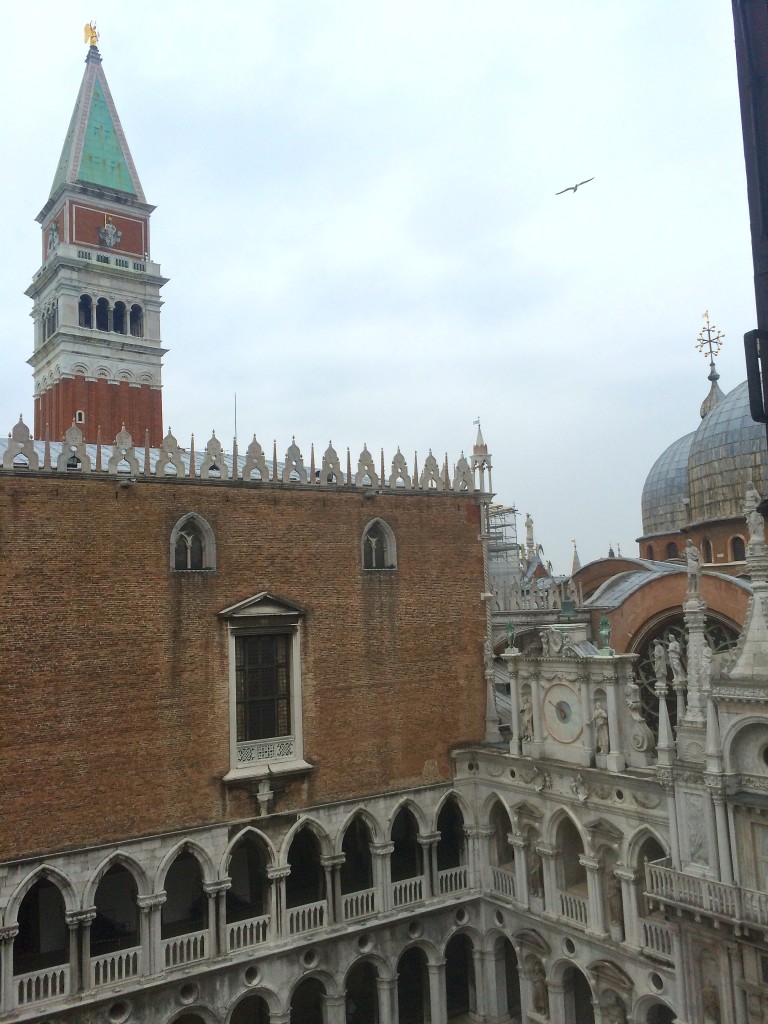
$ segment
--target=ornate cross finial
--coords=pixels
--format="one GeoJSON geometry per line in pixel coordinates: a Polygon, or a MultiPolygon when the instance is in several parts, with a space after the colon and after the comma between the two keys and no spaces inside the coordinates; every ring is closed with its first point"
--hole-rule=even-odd
{"type": "Polygon", "coordinates": [[[696,348],[710,360],[711,374],[715,373],[714,361],[715,357],[719,354],[725,334],[718,329],[710,321],[709,312],[705,311],[702,315],[705,325],[701,330],[697,337],[696,348]]]}

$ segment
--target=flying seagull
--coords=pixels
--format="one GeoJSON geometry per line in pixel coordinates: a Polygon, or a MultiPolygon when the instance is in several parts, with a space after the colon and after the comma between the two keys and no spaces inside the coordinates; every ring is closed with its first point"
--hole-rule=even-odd
{"type": "Polygon", "coordinates": [[[575,185],[560,191],[556,195],[563,194],[568,191],[572,191],[575,193],[578,188],[582,185],[594,180],[594,177],[590,178],[580,182],[575,185]]]}

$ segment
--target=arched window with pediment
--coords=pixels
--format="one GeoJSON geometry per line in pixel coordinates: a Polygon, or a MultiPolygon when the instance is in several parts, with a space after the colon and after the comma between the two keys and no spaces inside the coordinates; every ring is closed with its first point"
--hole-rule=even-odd
{"type": "Polygon", "coordinates": [[[378,518],[373,520],[368,524],[363,532],[361,543],[362,549],[362,564],[364,570],[392,570],[397,568],[397,561],[395,537],[393,531],[384,520],[378,518]]]}
{"type": "Polygon", "coordinates": [[[210,570],[216,568],[216,557],[215,536],[209,524],[200,516],[195,513],[189,513],[178,521],[172,532],[170,540],[170,556],[171,568],[175,571],[210,570]]]}

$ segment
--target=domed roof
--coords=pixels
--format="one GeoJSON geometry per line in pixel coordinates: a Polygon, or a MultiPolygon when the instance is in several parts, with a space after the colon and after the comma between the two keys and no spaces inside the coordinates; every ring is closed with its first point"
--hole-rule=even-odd
{"type": "Polygon", "coordinates": [[[688,468],[690,448],[697,432],[691,432],[671,444],[655,462],[646,479],[642,495],[643,536],[678,532],[687,522],[686,498],[688,500],[688,468]]]}
{"type": "Polygon", "coordinates": [[[691,522],[696,522],[742,516],[747,482],[751,479],[762,494],[768,485],[768,460],[765,425],[752,420],[749,409],[748,386],[746,381],[730,392],[706,415],[695,433],[688,458],[688,481],[691,506],[691,522]]]}
{"type": "Polygon", "coordinates": [[[768,491],[768,461],[765,426],[752,420],[749,409],[748,384],[744,382],[725,395],[715,393],[716,382],[701,409],[705,414],[697,430],[682,437],[669,446],[655,462],[645,482],[642,497],[643,536],[676,533],[691,524],[743,516],[744,498],[748,481],[752,480],[761,493],[768,491]]]}

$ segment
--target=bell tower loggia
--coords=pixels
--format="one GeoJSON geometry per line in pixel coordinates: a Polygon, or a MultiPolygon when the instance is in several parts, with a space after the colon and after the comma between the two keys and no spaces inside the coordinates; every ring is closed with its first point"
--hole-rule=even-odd
{"type": "Polygon", "coordinates": [[[96,443],[99,430],[105,443],[113,440],[124,424],[133,437],[144,439],[148,430],[150,446],[159,446],[163,435],[161,366],[163,354],[160,332],[160,289],[167,281],[150,256],[150,217],[154,207],[147,203],[103,70],[99,49],[92,41],[86,59],[86,67],[48,200],[36,219],[42,227],[42,263],[26,293],[33,300],[34,350],[29,362],[34,372],[34,435],[40,439],[60,440],[74,420],[88,443],[96,443]]]}

